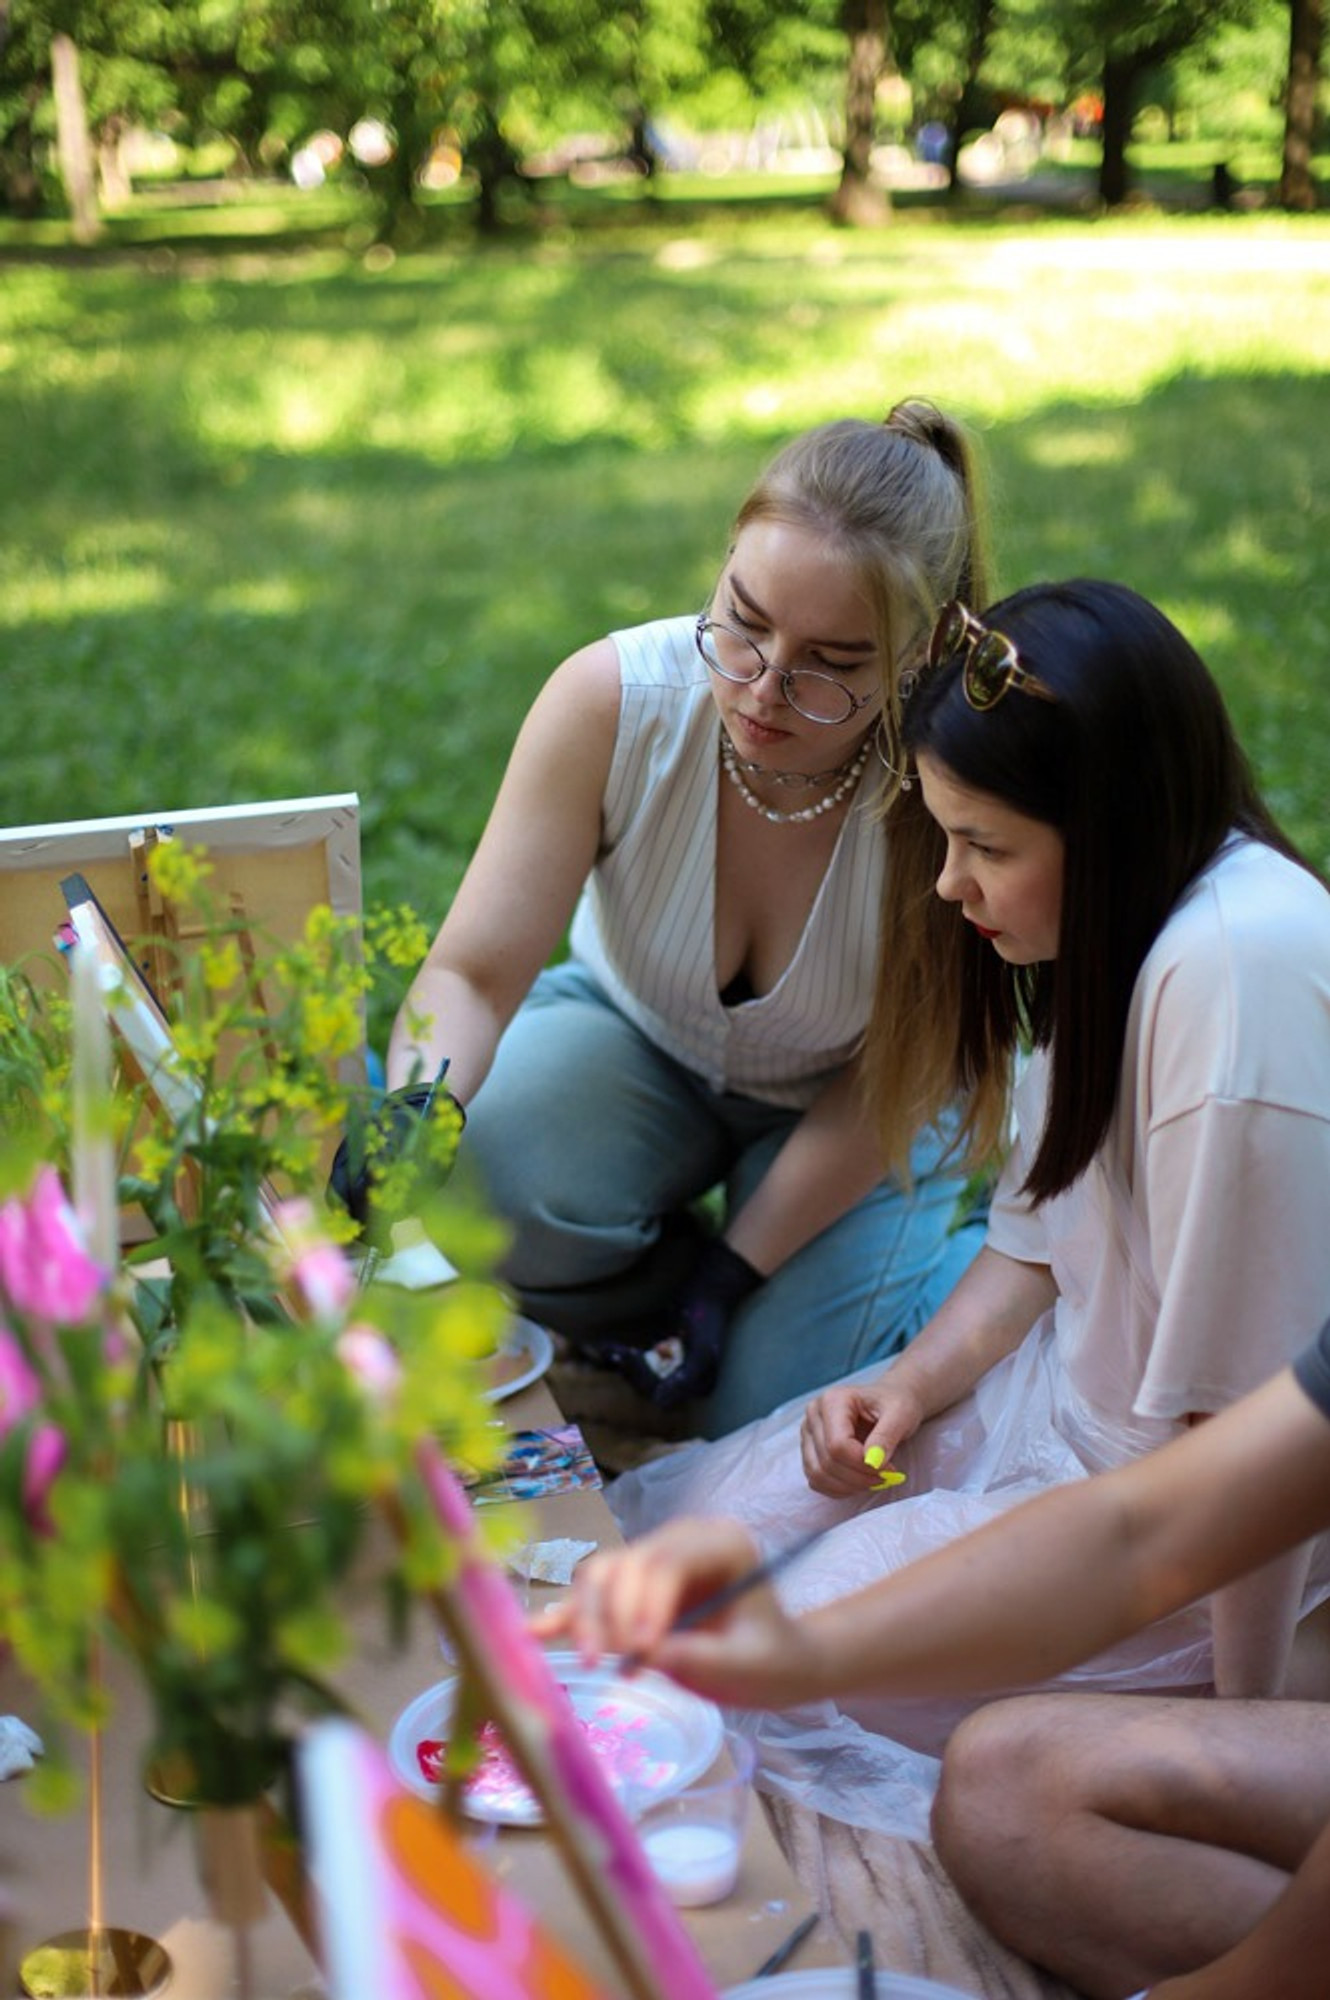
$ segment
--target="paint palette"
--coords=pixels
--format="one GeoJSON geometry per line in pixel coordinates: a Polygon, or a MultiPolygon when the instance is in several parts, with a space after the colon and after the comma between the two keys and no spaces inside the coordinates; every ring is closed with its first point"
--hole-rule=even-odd
{"type": "MultiPolygon", "coordinates": [[[[706,1772],[722,1749],[723,1719],[715,1705],[648,1671],[626,1680],[607,1667],[586,1667],[575,1653],[551,1652],[548,1661],[600,1767],[622,1802],[632,1811],[676,1792],[706,1772]]],[[[422,1692],[398,1717],[388,1740],[389,1759],[398,1776],[422,1797],[434,1798],[440,1785],[456,1688],[454,1676],[422,1692]]],[[[481,1760],[463,1792],[463,1808],[471,1818],[502,1824],[529,1826],[541,1823],[541,1811],[495,1726],[487,1723],[480,1737],[481,1760]]]]}
{"type": "Polygon", "coordinates": [[[554,1350],[552,1338],[545,1328],[521,1316],[514,1317],[490,1368],[490,1383],[484,1394],[487,1401],[502,1402],[540,1379],[552,1364],[554,1350]]]}

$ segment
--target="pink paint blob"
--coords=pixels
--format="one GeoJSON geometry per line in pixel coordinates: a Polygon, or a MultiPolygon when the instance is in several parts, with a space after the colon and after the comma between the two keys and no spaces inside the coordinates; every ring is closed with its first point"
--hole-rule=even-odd
{"type": "MultiPolygon", "coordinates": [[[[574,1713],[574,1718],[604,1775],[617,1792],[655,1793],[670,1783],[679,1768],[676,1761],[653,1755],[643,1738],[649,1726],[647,1718],[610,1700],[603,1701],[590,1716],[574,1713]]],[[[479,1731],[480,1763],[466,1783],[467,1802],[477,1813],[505,1818],[530,1818],[538,1816],[538,1807],[497,1726],[490,1721],[479,1731]]],[[[415,1745],[416,1762],[426,1783],[441,1784],[448,1740],[422,1737],[415,1745]]]]}

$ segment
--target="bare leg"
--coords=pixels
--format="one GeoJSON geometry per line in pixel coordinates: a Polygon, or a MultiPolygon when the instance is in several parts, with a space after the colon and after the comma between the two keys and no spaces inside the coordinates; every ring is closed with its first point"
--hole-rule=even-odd
{"type": "Polygon", "coordinates": [[[1264,1919],[1238,1945],[1205,1968],[1164,1982],[1153,1990],[1150,2000],[1250,2000],[1250,1995],[1278,1995],[1278,2000],[1323,2000],[1327,1984],[1327,1964],[1330,1960],[1330,1827],[1326,1826],[1292,1881],[1264,1919]]]}
{"type": "Polygon", "coordinates": [[[1162,1978],[1207,1964],[1236,1945],[1268,1912],[1330,1818],[1330,1711],[1316,1703],[1061,1694],[1018,1698],[987,1706],[963,1723],[949,1743],[932,1826],[938,1852],[961,1892],[1000,1940],[1099,2000],[1118,2000],[1162,1978]]]}

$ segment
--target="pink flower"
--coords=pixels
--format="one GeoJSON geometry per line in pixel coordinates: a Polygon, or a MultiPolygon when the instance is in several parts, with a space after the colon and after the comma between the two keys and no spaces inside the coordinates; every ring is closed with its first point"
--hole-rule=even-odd
{"type": "Polygon", "coordinates": [[[280,1204],[275,1217],[286,1251],[286,1271],[308,1313],[319,1322],[340,1319],[356,1290],[356,1281],[350,1265],[343,1253],[320,1233],[311,1204],[301,1199],[280,1204]]]}
{"type": "Polygon", "coordinates": [[[0,1326],[0,1437],[5,1436],[35,1408],[40,1400],[42,1385],[17,1338],[6,1328],[0,1326]]]}
{"type": "Polygon", "coordinates": [[[396,1394],[401,1378],[401,1366],[395,1351],[378,1331],[366,1325],[355,1325],[344,1330],[336,1340],[336,1351],[351,1373],[356,1376],[371,1401],[385,1404],[396,1394]]]}
{"type": "Polygon", "coordinates": [[[16,1311],[46,1325],[71,1326],[87,1320],[111,1275],[87,1255],[78,1221],[53,1166],[41,1166],[26,1202],[13,1198],[0,1205],[0,1287],[16,1311]]]}
{"type": "Polygon", "coordinates": [[[45,1502],[66,1460],[68,1447],[64,1434],[53,1424],[42,1421],[35,1429],[28,1446],[22,1477],[22,1498],[25,1512],[34,1529],[41,1534],[52,1534],[55,1528],[45,1502]]]}

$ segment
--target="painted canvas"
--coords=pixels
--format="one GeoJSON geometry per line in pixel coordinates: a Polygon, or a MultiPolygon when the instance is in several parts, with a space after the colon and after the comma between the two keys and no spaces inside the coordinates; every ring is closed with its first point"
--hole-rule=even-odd
{"type": "Polygon", "coordinates": [[[610,2000],[605,1993],[510,1891],[488,1874],[443,1815],[399,1785],[381,1749],[356,1725],[337,1717],[314,1726],[300,1749],[300,1780],[307,1855],[322,1962],[331,2000],[513,2000],[610,2000]]]}

